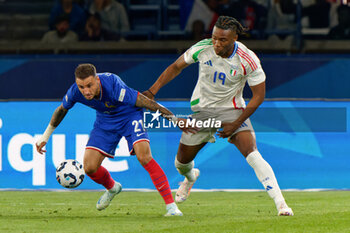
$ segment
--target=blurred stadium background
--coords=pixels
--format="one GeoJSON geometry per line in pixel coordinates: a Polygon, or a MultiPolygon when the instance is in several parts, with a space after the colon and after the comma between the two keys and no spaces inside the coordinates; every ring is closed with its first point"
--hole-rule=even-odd
{"type": "MultiPolygon", "coordinates": [[[[349,140],[350,78],[348,70],[350,66],[350,3],[345,0],[216,0],[119,0],[124,8],[128,24],[126,28],[100,28],[104,33],[91,38],[86,31],[86,21],[94,1],[46,0],[0,0],[0,100],[0,189],[61,189],[55,179],[55,167],[65,158],[76,158],[81,161],[86,141],[94,119],[94,111],[79,105],[72,109],[47,145],[47,157],[38,156],[33,146],[36,139],[45,129],[54,110],[59,104],[67,89],[74,81],[73,71],[77,64],[90,62],[96,65],[99,72],[115,72],[130,86],[140,91],[146,90],[157,78],[165,68],[183,52],[201,38],[210,37],[211,23],[220,13],[238,18],[250,31],[240,40],[257,54],[267,75],[267,100],[252,118],[257,134],[258,147],[265,158],[273,167],[282,189],[350,189],[348,178],[350,174],[349,140]],[[71,29],[75,34],[73,41],[63,42],[64,32],[58,40],[48,41],[43,39],[44,35],[62,21],[58,21],[60,4],[72,2],[82,15],[77,19],[81,25],[71,29]]],[[[196,162],[203,172],[195,188],[202,189],[262,189],[261,185],[250,168],[236,149],[221,139],[214,144],[210,144],[198,155],[196,162]]],[[[113,160],[106,160],[105,165],[112,172],[112,176],[128,189],[153,189],[152,181],[144,178],[146,173],[134,157],[128,156],[126,145],[123,140],[117,150],[117,157],[113,160]]],[[[166,172],[172,188],[178,188],[177,183],[182,179],[175,170],[173,163],[180,135],[179,131],[151,131],[150,135],[153,154],[166,172]]],[[[162,89],[157,97],[161,103],[174,109],[190,107],[188,101],[197,79],[198,66],[192,65],[183,72],[180,77],[162,89]]],[[[102,189],[87,178],[78,189],[102,189]]],[[[246,87],[245,97],[249,100],[250,94],[246,87]]],[[[72,15],[63,16],[73,22],[72,15]]]]}

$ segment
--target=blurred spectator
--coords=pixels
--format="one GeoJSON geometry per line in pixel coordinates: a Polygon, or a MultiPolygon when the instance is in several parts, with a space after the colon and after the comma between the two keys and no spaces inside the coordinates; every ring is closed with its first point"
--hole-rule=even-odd
{"type": "Polygon", "coordinates": [[[214,25],[218,17],[218,15],[210,8],[214,6],[210,4],[213,2],[215,5],[215,1],[210,1],[209,0],[206,2],[202,0],[179,0],[180,8],[180,20],[181,28],[183,29],[191,35],[191,39],[196,40],[200,40],[209,36],[214,25]]]}
{"type": "Polygon", "coordinates": [[[350,39],[350,7],[349,7],[345,5],[340,5],[337,10],[338,16],[338,25],[332,28],[329,33],[328,36],[330,39],[339,39],[337,40],[346,39],[350,39]]]}
{"type": "Polygon", "coordinates": [[[83,9],[84,8],[85,11],[86,9],[86,12],[89,12],[90,7],[92,4],[94,0],[84,0],[82,3],[82,0],[77,0],[81,2],[80,5],[83,9]]]}
{"type": "MultiPolygon", "coordinates": [[[[266,27],[267,9],[263,6],[259,4],[254,0],[182,0],[182,10],[184,13],[187,9],[188,16],[183,15],[183,18],[187,18],[185,30],[191,31],[192,39],[197,40],[211,36],[211,31],[219,15],[227,15],[235,18],[249,29],[252,30],[261,30],[266,27]],[[192,9],[189,12],[188,9],[192,9]]],[[[245,33],[245,38],[252,37],[249,33],[245,33]]]]}
{"type": "Polygon", "coordinates": [[[191,40],[192,39],[196,41],[199,41],[208,37],[208,32],[205,28],[205,25],[203,21],[199,20],[195,20],[192,24],[191,40]]]}
{"type": "Polygon", "coordinates": [[[72,30],[76,32],[77,33],[81,33],[84,29],[85,24],[86,20],[86,14],[84,10],[76,3],[71,0],[57,0],[56,3],[51,11],[49,22],[50,29],[54,29],[55,27],[55,19],[59,16],[65,14],[69,16],[69,20],[70,30],[72,30]]]}
{"type": "Polygon", "coordinates": [[[268,12],[268,16],[267,27],[268,30],[295,30],[296,28],[296,5],[293,0],[273,0],[272,4],[268,12]]]}
{"type": "Polygon", "coordinates": [[[74,32],[70,30],[69,29],[69,19],[68,15],[62,15],[57,17],[55,23],[55,27],[56,29],[45,33],[42,39],[43,44],[44,43],[65,43],[74,42],[78,41],[78,35],[74,32]]]}
{"type": "Polygon", "coordinates": [[[231,1],[224,11],[220,14],[230,16],[235,18],[240,22],[246,27],[251,30],[255,29],[258,30],[264,29],[266,27],[267,15],[267,10],[264,6],[257,3],[256,1],[252,0],[239,0],[235,1],[231,1]]]}
{"type": "Polygon", "coordinates": [[[90,15],[87,20],[85,27],[85,30],[80,39],[80,40],[87,41],[97,41],[112,40],[116,40],[120,39],[120,35],[112,33],[110,33],[105,30],[101,28],[101,18],[98,13],[93,15],[90,15]]]}
{"type": "Polygon", "coordinates": [[[79,5],[82,9],[84,9],[87,3],[87,0],[72,0],[79,5]]]}
{"type": "Polygon", "coordinates": [[[341,5],[339,1],[337,0],[330,0],[331,5],[330,12],[330,25],[329,25],[331,28],[336,26],[337,24],[338,26],[338,18],[337,7],[338,9],[339,5],[341,5]]]}
{"type": "Polygon", "coordinates": [[[93,15],[97,13],[100,15],[101,19],[101,28],[109,33],[119,34],[120,35],[121,33],[129,31],[130,29],[128,17],[125,10],[124,6],[120,3],[113,0],[94,0],[89,9],[89,13],[93,15]]]}
{"type": "Polygon", "coordinates": [[[309,5],[311,6],[305,7],[302,11],[302,15],[308,17],[309,23],[309,27],[312,28],[324,28],[329,27],[330,19],[330,12],[331,4],[327,1],[329,0],[316,0],[315,4],[309,5]]]}
{"type": "Polygon", "coordinates": [[[87,20],[85,27],[85,30],[80,39],[82,40],[89,41],[100,41],[104,39],[101,27],[101,20],[99,15],[97,14],[93,14],[95,15],[90,15],[87,20]]]}
{"type": "MultiPolygon", "coordinates": [[[[181,24],[185,26],[185,30],[191,33],[192,39],[199,40],[207,37],[211,35],[211,31],[219,15],[227,15],[235,18],[249,29],[254,30],[261,30],[266,27],[267,9],[263,6],[259,4],[254,0],[183,0],[179,2],[182,15],[181,19],[188,19],[181,24]]],[[[244,38],[252,37],[248,32],[244,38]]]]}
{"type": "Polygon", "coordinates": [[[271,0],[252,0],[254,1],[258,4],[262,6],[266,9],[268,9],[270,5],[271,0]]]}
{"type": "Polygon", "coordinates": [[[209,8],[211,10],[219,15],[224,15],[224,11],[228,8],[231,2],[231,0],[204,0],[206,4],[209,8]]]}

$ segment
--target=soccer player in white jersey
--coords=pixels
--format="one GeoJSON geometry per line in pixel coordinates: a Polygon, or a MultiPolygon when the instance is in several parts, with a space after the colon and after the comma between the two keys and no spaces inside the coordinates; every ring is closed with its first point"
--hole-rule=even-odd
{"type": "Polygon", "coordinates": [[[279,215],[289,216],[293,215],[292,209],[288,207],[282,194],[271,166],[264,160],[257,149],[255,135],[249,118],[264,100],[265,94],[265,74],[256,55],[243,44],[237,41],[239,35],[244,33],[245,29],[235,18],[220,15],[214,27],[211,39],[204,39],[191,47],[163,72],[155,83],[144,94],[151,98],[166,84],[180,74],[182,70],[191,64],[199,62],[199,77],[191,98],[191,108],[194,113],[192,117],[198,120],[203,120],[214,118],[222,121],[222,130],[217,132],[217,129],[201,129],[197,134],[182,134],[175,161],[175,165],[179,173],[185,176],[185,180],[178,189],[175,199],[178,203],[184,202],[188,197],[193,185],[200,173],[199,169],[194,168],[194,159],[199,151],[209,142],[215,142],[215,133],[224,138],[228,138],[228,142],[234,144],[243,155],[248,163],[254,170],[257,177],[275,203],[279,215]],[[247,81],[254,95],[246,106],[242,95],[243,89],[247,81]]]}

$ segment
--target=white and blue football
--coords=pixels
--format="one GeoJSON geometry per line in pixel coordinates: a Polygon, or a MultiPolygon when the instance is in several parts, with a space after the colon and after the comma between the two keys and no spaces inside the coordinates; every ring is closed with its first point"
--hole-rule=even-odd
{"type": "Polygon", "coordinates": [[[79,186],[83,181],[85,176],[85,173],[82,164],[81,165],[78,161],[71,159],[70,159],[63,161],[56,169],[56,178],[59,184],[66,188],[75,188],[79,186]]]}

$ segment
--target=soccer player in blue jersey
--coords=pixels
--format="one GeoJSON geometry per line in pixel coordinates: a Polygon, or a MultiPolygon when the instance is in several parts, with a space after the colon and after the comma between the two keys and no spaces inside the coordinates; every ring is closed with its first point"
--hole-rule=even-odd
{"type": "MultiPolygon", "coordinates": [[[[108,207],[113,198],[122,190],[121,184],[113,180],[110,174],[101,164],[106,157],[114,157],[115,150],[122,136],[124,136],[128,143],[129,149],[131,154],[135,154],[142,166],[146,169],[158,191],[165,201],[167,213],[164,216],[181,216],[182,214],[175,203],[172,196],[171,191],[166,175],[158,164],[152,157],[149,142],[149,138],[147,133],[143,127],[143,107],[153,111],[159,110],[163,117],[176,122],[183,121],[187,121],[185,119],[177,118],[167,109],[156,102],[146,97],[142,94],[127,86],[117,75],[110,73],[96,73],[96,69],[94,65],[90,64],[80,64],[75,71],[75,82],[67,92],[63,99],[62,103],[54,112],[47,128],[43,135],[36,144],[37,150],[40,154],[47,151],[43,149],[54,130],[61,122],[69,110],[78,102],[90,107],[96,110],[96,120],[86,147],[83,161],[85,173],[95,182],[102,185],[108,190],[101,196],[96,205],[97,210],[102,210],[108,207]]],[[[186,132],[192,132],[196,129],[183,127],[180,129],[186,132]]]]}

